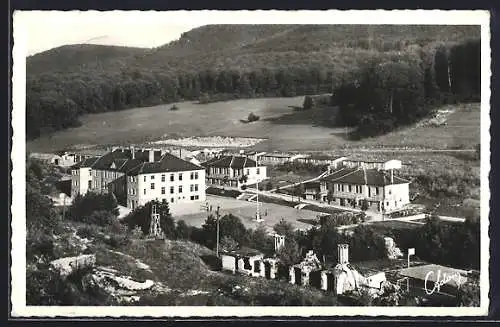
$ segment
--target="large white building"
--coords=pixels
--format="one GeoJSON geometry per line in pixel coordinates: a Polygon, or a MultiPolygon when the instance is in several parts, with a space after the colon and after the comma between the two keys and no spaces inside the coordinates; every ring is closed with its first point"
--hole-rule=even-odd
{"type": "Polygon", "coordinates": [[[201,202],[205,201],[205,171],[203,167],[197,165],[160,150],[146,149],[137,150],[132,147],[129,149],[119,148],[99,157],[88,158],[72,166],[72,182],[71,193],[73,198],[78,194],[85,195],[88,191],[97,192],[113,192],[120,204],[125,205],[132,210],[152,200],[166,200],[172,205],[183,203],[201,202]]]}

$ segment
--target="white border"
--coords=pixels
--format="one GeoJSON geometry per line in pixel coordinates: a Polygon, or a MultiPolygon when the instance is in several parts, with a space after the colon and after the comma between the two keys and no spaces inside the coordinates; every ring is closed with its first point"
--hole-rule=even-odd
{"type": "Polygon", "coordinates": [[[486,315],[489,303],[489,248],[488,225],[489,206],[490,136],[489,132],[490,124],[490,44],[489,11],[444,11],[434,10],[388,11],[384,10],[340,11],[333,10],[323,11],[205,11],[172,11],[168,12],[146,11],[120,11],[100,12],[96,11],[38,12],[44,15],[53,15],[54,19],[71,19],[72,15],[89,16],[91,21],[103,19],[110,23],[134,22],[134,24],[146,24],[157,18],[168,20],[171,25],[186,25],[186,22],[195,22],[201,25],[214,24],[321,24],[360,24],[481,25],[481,49],[482,53],[481,86],[481,258],[481,306],[476,308],[376,307],[129,307],[84,307],[26,306],[25,296],[26,280],[25,209],[25,84],[26,76],[25,61],[28,37],[25,25],[35,12],[15,12],[13,19],[14,44],[13,53],[13,110],[12,114],[13,144],[11,156],[13,164],[12,177],[12,264],[11,268],[12,284],[12,316],[19,317],[89,316],[96,317],[170,317],[215,316],[223,317],[288,316],[304,317],[315,316],[354,316],[358,315],[371,316],[473,316],[486,315]]]}

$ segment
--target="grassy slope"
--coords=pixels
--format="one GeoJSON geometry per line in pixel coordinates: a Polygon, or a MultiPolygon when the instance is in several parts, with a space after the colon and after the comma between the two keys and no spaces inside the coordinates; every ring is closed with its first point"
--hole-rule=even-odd
{"type": "Polygon", "coordinates": [[[44,137],[28,143],[28,150],[51,151],[79,144],[100,144],[140,142],[150,139],[157,139],[165,135],[194,136],[216,135],[267,138],[269,139],[254,146],[254,150],[265,151],[279,150],[283,151],[338,150],[351,147],[418,147],[440,149],[446,149],[459,147],[470,148],[479,143],[480,123],[480,104],[460,105],[453,106],[456,110],[449,118],[447,126],[433,127],[410,127],[379,137],[357,141],[345,140],[345,132],[343,128],[331,128],[311,125],[313,118],[302,113],[295,113],[291,107],[302,105],[303,97],[290,98],[252,99],[203,104],[187,102],[177,104],[180,110],[170,112],[171,105],[166,105],[83,116],[83,126],[55,133],[52,137],[44,137]],[[248,124],[241,123],[240,119],[244,119],[251,111],[261,116],[261,120],[248,124]],[[281,118],[288,117],[284,123],[281,118]]]}
{"type": "Polygon", "coordinates": [[[210,256],[213,260],[214,253],[208,249],[187,241],[159,241],[133,240],[131,244],[117,250],[126,255],[121,255],[108,251],[99,251],[96,264],[113,268],[140,280],[151,279],[162,284],[169,291],[152,293],[146,292],[138,304],[145,305],[277,305],[281,303],[291,305],[301,305],[300,299],[304,298],[319,305],[331,305],[336,303],[335,297],[320,291],[300,287],[283,282],[228,274],[212,270],[208,264],[210,256]],[[136,258],[151,268],[150,272],[137,268],[135,262],[136,258]],[[187,295],[190,291],[202,291],[198,294],[187,295]],[[241,290],[233,290],[233,286],[239,286],[241,290]]]}

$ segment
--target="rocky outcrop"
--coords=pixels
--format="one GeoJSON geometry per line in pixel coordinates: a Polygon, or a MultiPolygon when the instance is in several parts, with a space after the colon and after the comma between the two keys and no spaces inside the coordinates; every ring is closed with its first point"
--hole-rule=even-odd
{"type": "Polygon", "coordinates": [[[396,245],[394,241],[391,237],[386,237],[384,238],[387,257],[388,259],[393,260],[403,257],[403,253],[402,252],[396,245]]]}
{"type": "Polygon", "coordinates": [[[64,278],[76,271],[82,269],[90,268],[94,267],[96,262],[96,258],[94,254],[89,254],[87,255],[83,255],[72,257],[67,257],[58,259],[50,262],[51,269],[57,272],[60,276],[64,278]]]}

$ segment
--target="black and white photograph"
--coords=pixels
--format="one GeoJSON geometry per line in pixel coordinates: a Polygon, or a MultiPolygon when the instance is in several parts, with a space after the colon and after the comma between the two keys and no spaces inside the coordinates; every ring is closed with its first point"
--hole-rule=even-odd
{"type": "Polygon", "coordinates": [[[480,316],[488,314],[489,271],[490,73],[489,13],[485,11],[330,11],[16,11],[13,16],[12,211],[12,315],[19,317],[81,316],[102,317],[146,317],[371,316],[480,316]]]}

